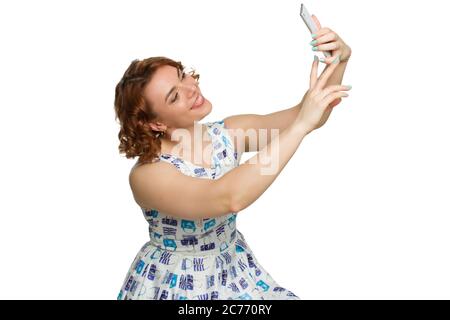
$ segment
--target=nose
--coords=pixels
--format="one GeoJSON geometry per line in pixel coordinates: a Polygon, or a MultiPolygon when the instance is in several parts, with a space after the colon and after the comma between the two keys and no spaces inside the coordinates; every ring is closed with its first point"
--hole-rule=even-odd
{"type": "Polygon", "coordinates": [[[188,95],[188,97],[191,97],[196,95],[198,91],[197,85],[195,84],[185,84],[184,87],[187,91],[188,95]]]}

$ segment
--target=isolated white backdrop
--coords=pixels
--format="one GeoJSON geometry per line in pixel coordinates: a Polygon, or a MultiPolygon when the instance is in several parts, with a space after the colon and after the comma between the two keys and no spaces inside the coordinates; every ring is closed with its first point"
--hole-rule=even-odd
{"type": "MultiPolygon", "coordinates": [[[[220,120],[227,116],[242,113],[264,114],[291,107],[300,101],[309,84],[309,75],[314,53],[309,45],[310,35],[299,16],[300,0],[296,1],[80,1],[12,1],[0,3],[1,57],[0,62],[2,148],[1,152],[0,299],[115,299],[133,258],[148,237],[147,223],[132,196],[127,177],[134,161],[117,153],[119,124],[114,121],[113,100],[115,86],[132,59],[163,55],[195,67],[201,75],[200,84],[203,94],[213,103],[213,111],[204,121],[220,120]]],[[[342,83],[354,86],[349,97],[336,107],[326,125],[305,138],[294,156],[271,187],[253,204],[238,214],[237,227],[245,236],[256,257],[277,282],[305,299],[450,299],[450,270],[449,137],[449,80],[448,3],[442,1],[378,1],[304,1],[311,13],[316,14],[323,25],[336,31],[354,50],[342,83]],[[283,260],[273,259],[275,251],[283,260]]],[[[243,155],[242,162],[251,157],[252,153],[243,155]]]]}

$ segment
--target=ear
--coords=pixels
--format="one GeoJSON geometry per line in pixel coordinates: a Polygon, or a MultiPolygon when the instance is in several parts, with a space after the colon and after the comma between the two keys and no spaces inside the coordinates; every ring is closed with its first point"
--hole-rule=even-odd
{"type": "Polygon", "coordinates": [[[322,27],[317,17],[313,14],[312,16],[311,14],[311,17],[313,20],[318,30],[322,28],[322,27]]]}
{"type": "Polygon", "coordinates": [[[164,131],[166,129],[165,125],[164,125],[159,122],[150,122],[149,124],[152,130],[157,131],[164,131]]]}

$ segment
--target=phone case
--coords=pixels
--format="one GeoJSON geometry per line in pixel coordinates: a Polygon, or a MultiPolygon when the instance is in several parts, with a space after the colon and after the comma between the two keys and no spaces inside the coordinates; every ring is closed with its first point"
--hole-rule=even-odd
{"type": "MultiPolygon", "coordinates": [[[[317,28],[308,11],[306,8],[306,7],[302,2],[300,10],[300,15],[302,19],[305,23],[311,33],[312,34],[316,32],[317,30],[317,28]]],[[[331,53],[328,51],[324,51],[322,52],[326,58],[331,56],[331,53]]]]}

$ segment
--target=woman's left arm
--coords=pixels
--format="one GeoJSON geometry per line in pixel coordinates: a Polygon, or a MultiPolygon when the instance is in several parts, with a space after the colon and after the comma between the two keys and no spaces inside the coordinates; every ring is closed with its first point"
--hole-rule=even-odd
{"type": "MultiPolygon", "coordinates": [[[[350,58],[352,53],[351,49],[338,34],[328,27],[322,28],[318,18],[314,15],[311,16],[316,25],[318,30],[310,43],[312,46],[313,51],[329,51],[332,56],[321,60],[321,62],[326,63],[328,69],[328,65],[332,63],[335,59],[339,57],[339,64],[328,80],[325,86],[334,85],[341,85],[347,64],[350,58]]],[[[330,110],[326,113],[330,114],[332,108],[341,102],[342,98],[340,98],[333,101],[330,105],[330,110]]]]}
{"type": "MultiPolygon", "coordinates": [[[[322,28],[318,18],[314,15],[311,16],[317,27],[317,32],[310,43],[313,47],[313,51],[329,51],[331,56],[320,61],[328,65],[324,70],[337,58],[339,57],[339,64],[334,71],[326,83],[325,87],[332,85],[341,85],[347,65],[352,53],[351,49],[342,39],[338,34],[329,28],[322,28]]],[[[305,92],[301,102],[290,108],[261,116],[261,121],[272,124],[272,126],[282,131],[289,126],[292,121],[300,110],[302,106],[303,100],[307,92],[305,92]]],[[[333,108],[341,102],[343,98],[339,98],[330,103],[330,104],[322,119],[321,124],[324,124],[328,118],[333,108]]]]}
{"type": "MultiPolygon", "coordinates": [[[[270,133],[270,129],[277,129],[281,132],[289,126],[296,117],[302,106],[307,91],[300,102],[292,107],[271,113],[262,115],[258,114],[244,114],[236,115],[225,118],[225,127],[235,129],[239,128],[244,130],[253,129],[266,129],[270,133]]],[[[336,57],[340,56],[339,64],[334,71],[326,83],[326,87],[330,85],[340,85],[342,81],[347,64],[351,55],[351,48],[333,31],[329,28],[322,28],[316,16],[312,15],[312,19],[316,22],[318,29],[314,38],[318,42],[310,44],[318,48],[315,51],[329,51],[333,55],[321,61],[327,64],[327,66],[333,62],[336,57]]],[[[259,141],[259,134],[256,148],[253,150],[246,140],[244,152],[260,151],[272,139],[269,133],[267,137],[264,141],[259,141]]],[[[342,99],[338,98],[331,103],[325,112],[319,125],[320,128],[327,120],[333,108],[340,103],[342,99]]]]}

